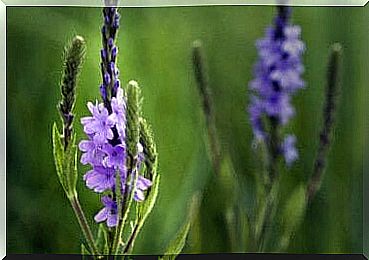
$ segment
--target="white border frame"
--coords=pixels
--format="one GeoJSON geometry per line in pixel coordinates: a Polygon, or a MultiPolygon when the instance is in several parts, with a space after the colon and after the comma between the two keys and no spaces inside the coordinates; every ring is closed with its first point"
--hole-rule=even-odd
{"type": "MultiPolygon", "coordinates": [[[[0,120],[2,123],[0,126],[0,213],[0,260],[6,256],[6,6],[86,6],[103,7],[102,0],[73,0],[72,4],[70,0],[0,0],[0,88],[0,120]]],[[[276,5],[279,0],[171,0],[125,0],[123,5],[118,5],[124,7],[159,7],[182,6],[198,6],[221,5],[276,5]]],[[[294,6],[365,6],[369,0],[290,0],[287,4],[294,6]]],[[[364,202],[363,213],[365,218],[365,204],[364,202]]],[[[367,182],[364,175],[363,184],[367,182]]],[[[365,247],[365,243],[363,239],[363,247],[365,247]]]]}
{"type": "MultiPolygon", "coordinates": [[[[122,4],[118,4],[118,6],[127,7],[148,7],[191,6],[225,5],[273,5],[286,3],[293,6],[364,6],[369,0],[124,0],[122,4]]],[[[104,6],[102,0],[74,0],[71,4],[71,0],[0,0],[7,6],[91,6],[100,7],[104,6]]]]}
{"type": "Polygon", "coordinates": [[[0,258],[3,259],[6,255],[6,5],[2,2],[0,2],[0,56],[0,97],[0,120],[2,123],[0,126],[0,213],[0,254],[0,258]]]}

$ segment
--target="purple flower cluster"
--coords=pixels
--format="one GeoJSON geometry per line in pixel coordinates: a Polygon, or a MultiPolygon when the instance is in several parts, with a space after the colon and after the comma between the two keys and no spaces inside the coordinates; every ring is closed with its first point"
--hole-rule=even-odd
{"type": "MultiPolygon", "coordinates": [[[[268,137],[264,124],[263,117],[273,120],[279,125],[285,125],[294,114],[294,109],[291,103],[291,96],[299,89],[304,88],[304,82],[301,78],[304,69],[301,60],[301,56],[305,49],[305,45],[300,39],[300,34],[301,30],[299,26],[288,24],[290,9],[287,7],[279,7],[279,13],[275,20],[274,26],[268,27],[265,34],[265,37],[257,41],[256,46],[258,50],[259,59],[254,70],[255,79],[250,82],[249,87],[254,93],[251,98],[251,103],[249,107],[250,120],[252,125],[254,134],[257,139],[265,141],[268,137]]],[[[281,151],[285,157],[287,164],[291,164],[298,156],[295,146],[296,137],[289,135],[280,145],[281,151]]]]}
{"type": "MultiPolygon", "coordinates": [[[[139,169],[144,158],[142,145],[138,142],[138,164],[137,169],[127,170],[125,163],[126,163],[125,127],[126,125],[123,89],[118,88],[117,93],[117,97],[113,97],[111,103],[113,111],[110,115],[102,103],[93,105],[90,101],[88,104],[88,108],[92,116],[81,118],[81,122],[84,128],[84,131],[89,138],[80,142],[79,148],[83,153],[81,160],[81,164],[89,164],[93,167],[83,176],[87,187],[98,193],[103,193],[107,191],[112,191],[113,198],[106,196],[102,197],[102,202],[105,207],[95,216],[95,220],[99,222],[106,220],[109,227],[117,225],[117,203],[114,199],[116,179],[116,175],[120,174],[122,195],[126,192],[126,184],[129,188],[130,183],[127,185],[126,181],[129,173],[134,175],[139,173],[139,169]],[[114,136],[115,128],[118,133],[118,137],[114,136]]],[[[145,200],[144,193],[152,184],[151,181],[140,175],[138,175],[136,186],[134,193],[134,198],[137,202],[145,200]]]]}
{"type": "Polygon", "coordinates": [[[87,187],[98,193],[104,193],[101,199],[104,208],[98,212],[95,218],[96,222],[106,221],[108,227],[113,227],[117,225],[118,221],[118,207],[116,199],[116,177],[118,173],[121,181],[121,194],[125,194],[131,191],[132,183],[126,183],[129,179],[133,180],[136,175],[137,179],[134,192],[134,200],[139,202],[145,199],[144,192],[152,185],[151,181],[138,174],[144,159],[143,149],[142,145],[138,142],[138,162],[135,169],[126,169],[126,162],[127,152],[126,139],[126,96],[123,89],[120,86],[118,69],[116,67],[116,60],[118,50],[114,43],[119,25],[119,15],[116,7],[107,7],[103,8],[104,22],[102,29],[102,37],[103,47],[101,51],[101,69],[103,77],[103,82],[99,89],[104,103],[95,103],[88,102],[87,106],[92,115],[80,119],[88,139],[80,142],[79,149],[84,153],[81,157],[81,163],[85,165],[88,164],[93,167],[83,176],[87,187]]]}

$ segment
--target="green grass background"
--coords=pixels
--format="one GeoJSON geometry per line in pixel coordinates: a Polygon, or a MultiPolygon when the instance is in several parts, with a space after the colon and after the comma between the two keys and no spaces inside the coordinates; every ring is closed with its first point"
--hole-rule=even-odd
{"type": "MultiPolygon", "coordinates": [[[[144,96],[143,111],[154,130],[159,152],[159,167],[162,180],[157,204],[138,238],[135,253],[161,254],[184,220],[188,201],[194,192],[213,180],[212,174],[207,154],[204,121],[199,97],[194,80],[191,62],[191,42],[196,39],[202,39],[207,56],[211,86],[215,104],[216,122],[223,151],[229,151],[241,187],[240,204],[254,201],[253,175],[259,163],[251,147],[253,136],[245,109],[248,103],[247,84],[252,78],[252,67],[257,57],[254,41],[263,36],[264,28],[271,23],[276,8],[265,6],[212,6],[200,7],[122,8],[121,28],[118,35],[119,63],[122,83],[134,79],[139,82],[144,96]]],[[[80,77],[76,107],[77,119],[75,126],[79,141],[84,137],[78,118],[88,114],[86,103],[99,97],[100,80],[99,61],[101,14],[100,8],[44,7],[7,7],[7,253],[79,253],[82,236],[71,208],[58,181],[54,166],[51,147],[51,126],[54,121],[60,122],[56,106],[60,96],[58,83],[61,75],[62,53],[65,43],[77,33],[87,40],[87,58],[80,77]]],[[[300,159],[289,172],[284,173],[283,196],[287,197],[297,183],[308,180],[317,146],[325,81],[325,72],[329,46],[336,41],[343,43],[344,55],[342,94],[337,116],[337,122],[325,180],[317,197],[308,210],[305,219],[292,239],[288,252],[303,253],[360,253],[363,246],[363,211],[362,186],[365,119],[367,93],[369,58],[368,42],[369,7],[296,7],[293,11],[293,22],[300,25],[307,50],[304,56],[306,89],[299,92],[293,100],[297,113],[287,128],[297,136],[300,159]]],[[[214,222],[214,227],[201,231],[201,245],[188,242],[183,252],[214,252],[227,251],[226,232],[214,222]]],[[[89,167],[81,167],[78,188],[80,199],[90,223],[93,224],[93,216],[101,207],[98,196],[83,186],[82,175],[89,167]]],[[[212,207],[211,201],[204,204],[202,214],[212,207]]]]}

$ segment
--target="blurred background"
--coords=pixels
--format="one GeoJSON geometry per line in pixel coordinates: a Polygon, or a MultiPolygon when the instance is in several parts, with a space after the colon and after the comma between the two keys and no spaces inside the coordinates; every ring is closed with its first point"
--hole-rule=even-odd
{"type": "MultiPolygon", "coordinates": [[[[254,41],[264,35],[264,28],[271,23],[276,10],[267,6],[210,6],[204,7],[126,8],[120,9],[122,17],[118,38],[120,79],[125,83],[132,79],[138,80],[144,95],[143,111],[154,131],[159,153],[159,169],[162,176],[158,201],[138,238],[134,252],[142,254],[160,254],[185,220],[188,202],[195,191],[208,189],[214,181],[207,149],[205,122],[193,74],[190,44],[197,39],[202,39],[208,63],[211,89],[213,93],[216,120],[222,151],[229,153],[239,187],[238,192],[239,203],[250,209],[255,199],[254,176],[260,164],[252,148],[253,136],[246,111],[248,100],[248,82],[253,78],[252,67],[257,57],[254,41]]],[[[77,221],[57,179],[52,155],[51,138],[51,127],[54,121],[60,122],[56,106],[60,98],[59,83],[62,66],[62,54],[65,43],[77,33],[87,40],[87,58],[80,77],[76,107],[77,119],[74,125],[79,139],[85,138],[78,119],[88,114],[86,103],[99,97],[100,72],[99,68],[100,32],[102,21],[101,9],[92,7],[7,7],[7,253],[79,253],[82,236],[77,221]]],[[[306,217],[294,234],[287,251],[297,253],[361,253],[363,245],[363,201],[362,197],[364,133],[364,101],[368,96],[365,84],[368,84],[369,51],[368,47],[369,11],[368,7],[299,7],[293,8],[292,21],[302,26],[302,38],[308,47],[304,56],[306,88],[298,93],[293,100],[297,112],[287,129],[297,135],[300,158],[289,171],[283,173],[283,196],[287,198],[295,185],[306,181],[310,175],[318,142],[328,53],[331,44],[337,41],[343,44],[344,56],[342,94],[337,115],[337,123],[324,182],[316,198],[306,212],[306,217]]],[[[184,253],[229,251],[227,230],[212,212],[214,207],[224,196],[217,194],[214,198],[203,201],[201,212],[205,225],[190,236],[184,249],[184,253]]],[[[101,207],[98,195],[84,187],[82,175],[89,168],[80,166],[78,188],[81,203],[95,232],[97,228],[92,218],[101,207]]]]}

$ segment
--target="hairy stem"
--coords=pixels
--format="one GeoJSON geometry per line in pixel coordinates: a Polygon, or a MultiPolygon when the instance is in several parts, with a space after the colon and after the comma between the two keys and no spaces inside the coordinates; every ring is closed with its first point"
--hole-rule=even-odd
{"type": "Polygon", "coordinates": [[[82,230],[89,247],[93,255],[99,255],[99,253],[89,225],[86,218],[83,210],[82,209],[77,196],[76,195],[72,197],[71,196],[70,201],[71,204],[80,226],[82,230]]]}

